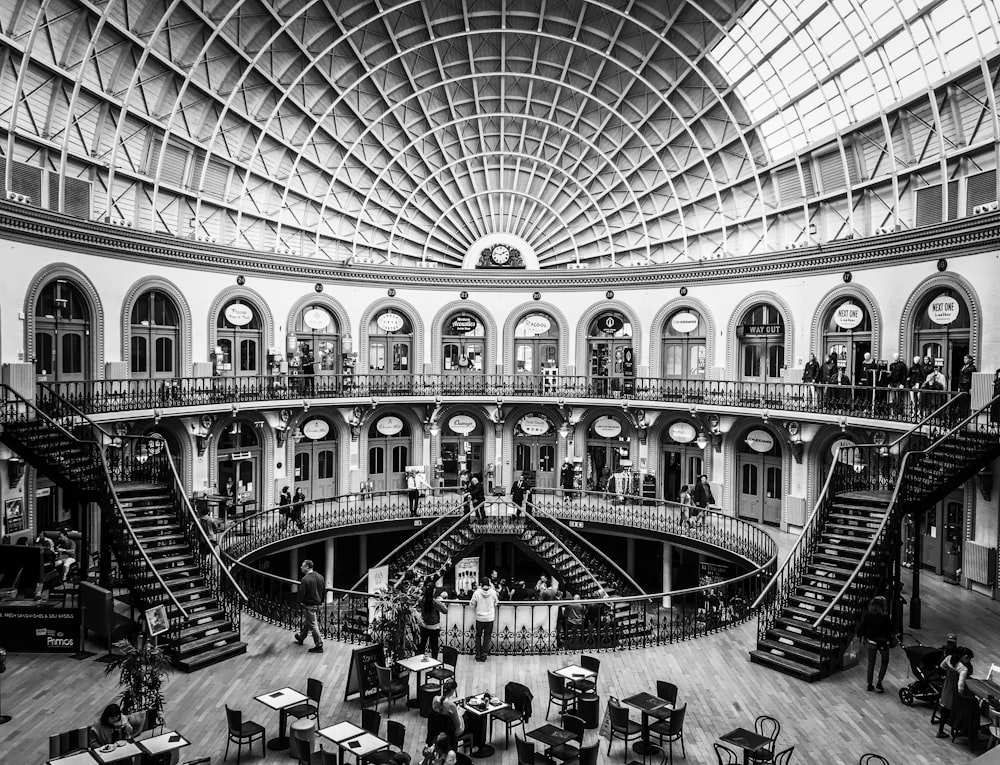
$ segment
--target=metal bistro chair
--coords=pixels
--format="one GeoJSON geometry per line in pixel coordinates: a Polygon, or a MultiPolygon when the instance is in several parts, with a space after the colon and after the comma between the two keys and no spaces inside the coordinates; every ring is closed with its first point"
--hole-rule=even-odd
{"type": "Polygon", "coordinates": [[[323,690],[323,682],[315,678],[308,678],[306,691],[307,700],[288,709],[285,713],[290,717],[298,718],[309,717],[315,717],[317,722],[317,727],[319,727],[319,720],[318,713],[323,690]]]}
{"type": "Polygon", "coordinates": [[[378,737],[381,723],[381,714],[373,709],[363,708],[361,716],[361,727],[366,731],[378,737]]]}
{"type": "Polygon", "coordinates": [[[244,721],[241,710],[229,708],[227,704],[225,707],[228,727],[228,737],[224,759],[228,759],[229,743],[237,743],[237,765],[240,761],[242,746],[246,745],[252,750],[253,743],[256,738],[260,738],[262,755],[266,756],[265,745],[265,727],[253,721],[244,721]]]}
{"type": "Polygon", "coordinates": [[[678,689],[677,685],[667,681],[657,681],[656,684],[657,691],[656,693],[657,697],[670,702],[672,705],[676,703],[678,693],[678,689]]]}
{"type": "Polygon", "coordinates": [[[667,719],[656,722],[649,727],[650,733],[657,736],[660,744],[666,742],[669,746],[669,762],[673,762],[672,748],[673,742],[679,741],[682,748],[682,756],[686,758],[686,753],[684,741],[684,722],[686,714],[686,704],[675,708],[667,719]]]}
{"type": "Polygon", "coordinates": [[[610,723],[608,752],[609,756],[615,737],[623,740],[627,749],[629,741],[638,738],[643,731],[640,724],[629,719],[628,709],[620,705],[617,699],[610,698],[608,704],[610,723]]]}
{"type": "Polygon", "coordinates": [[[442,682],[446,679],[456,675],[459,653],[456,648],[449,646],[445,646],[441,648],[441,658],[442,664],[430,670],[426,673],[426,677],[442,682]]]}
{"type": "Polygon", "coordinates": [[[760,735],[770,739],[770,743],[768,747],[748,754],[748,763],[755,765],[759,763],[771,763],[774,758],[777,738],[780,732],[780,724],[777,719],[766,715],[759,715],[755,721],[755,731],[760,735]]]}
{"type": "Polygon", "coordinates": [[[791,761],[795,746],[791,746],[777,753],[774,758],[774,765],[788,765],[791,761]]]}
{"type": "Polygon", "coordinates": [[[509,749],[509,735],[512,728],[518,726],[522,727],[522,733],[526,734],[525,727],[530,718],[533,696],[529,688],[520,683],[512,681],[507,683],[504,689],[504,700],[509,706],[500,709],[490,715],[491,737],[493,721],[497,720],[505,725],[505,747],[509,749]]]}
{"type": "Polygon", "coordinates": [[[567,710],[571,703],[575,701],[576,696],[574,690],[566,688],[566,680],[563,676],[555,674],[552,670],[547,670],[549,697],[547,708],[546,719],[548,719],[552,705],[556,704],[561,715],[566,714],[567,710]]]}
{"type": "Polygon", "coordinates": [[[717,760],[717,765],[740,765],[740,760],[738,754],[734,751],[723,745],[718,743],[713,744],[717,760]]]}
{"type": "Polygon", "coordinates": [[[862,755],[859,761],[859,765],[890,765],[889,761],[882,756],[874,753],[867,753],[862,755]]]}

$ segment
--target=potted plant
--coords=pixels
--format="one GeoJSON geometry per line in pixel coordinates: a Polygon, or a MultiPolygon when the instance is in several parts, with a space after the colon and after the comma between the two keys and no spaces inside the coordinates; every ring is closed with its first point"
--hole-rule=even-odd
{"type": "Polygon", "coordinates": [[[122,654],[115,654],[105,669],[106,676],[119,670],[120,704],[122,709],[126,714],[144,710],[155,712],[157,717],[161,715],[165,705],[165,700],[162,690],[163,681],[170,666],[170,661],[163,649],[148,641],[142,641],[140,646],[134,646],[127,639],[115,643],[122,654]]]}

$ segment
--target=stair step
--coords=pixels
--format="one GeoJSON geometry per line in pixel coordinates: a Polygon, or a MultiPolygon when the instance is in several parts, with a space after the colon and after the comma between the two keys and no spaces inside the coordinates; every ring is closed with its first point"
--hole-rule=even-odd
{"type": "Polygon", "coordinates": [[[824,642],[814,634],[809,634],[804,631],[797,631],[794,629],[790,629],[785,626],[776,626],[769,629],[767,633],[767,637],[773,640],[784,639],[793,641],[796,645],[809,648],[815,652],[820,653],[824,642]]]}
{"type": "Polygon", "coordinates": [[[240,636],[239,633],[230,629],[208,634],[193,640],[180,641],[175,648],[177,656],[183,658],[188,658],[195,654],[201,653],[212,647],[239,641],[240,636]]]}
{"type": "Polygon", "coordinates": [[[769,666],[782,672],[810,682],[820,679],[824,674],[818,669],[786,657],[777,655],[768,651],[755,650],[750,652],[751,662],[769,666]]]}
{"type": "Polygon", "coordinates": [[[838,555],[826,550],[822,552],[817,551],[813,555],[813,561],[825,563],[832,566],[839,566],[853,570],[862,557],[862,552],[852,552],[849,550],[838,551],[838,555]]]}
{"type": "Polygon", "coordinates": [[[165,559],[169,559],[179,553],[186,553],[190,558],[190,546],[187,544],[149,544],[157,540],[142,539],[142,546],[147,555],[154,561],[159,561],[165,559]]]}
{"type": "Polygon", "coordinates": [[[849,569],[842,566],[837,566],[819,562],[812,562],[807,566],[804,576],[809,576],[824,581],[832,581],[845,582],[852,572],[853,568],[849,569]]]}
{"type": "Polygon", "coordinates": [[[775,655],[779,652],[786,657],[808,666],[812,666],[819,669],[825,659],[820,652],[803,645],[794,645],[781,640],[764,638],[758,641],[758,650],[766,651],[775,655]]]}
{"type": "Polygon", "coordinates": [[[243,642],[233,642],[204,652],[186,659],[178,659],[175,665],[182,670],[190,672],[219,662],[228,658],[246,653],[247,649],[247,644],[243,642]]]}
{"type": "Polygon", "coordinates": [[[182,641],[196,639],[206,635],[210,632],[221,632],[232,628],[231,622],[223,616],[213,619],[199,619],[198,623],[187,625],[180,630],[178,639],[182,641]]]}

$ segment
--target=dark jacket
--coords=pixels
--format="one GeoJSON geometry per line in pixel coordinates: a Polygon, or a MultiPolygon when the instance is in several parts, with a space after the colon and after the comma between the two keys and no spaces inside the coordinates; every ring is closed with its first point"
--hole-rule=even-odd
{"type": "Polygon", "coordinates": [[[889,369],[889,385],[896,387],[906,384],[908,370],[907,366],[901,359],[897,359],[890,364],[889,369]]]}
{"type": "Polygon", "coordinates": [[[692,493],[692,498],[695,505],[700,508],[704,508],[715,503],[715,499],[712,493],[710,485],[700,481],[695,487],[692,493]]]}
{"type": "Polygon", "coordinates": [[[313,570],[308,572],[301,578],[298,593],[298,599],[300,604],[307,606],[315,606],[320,604],[324,601],[325,581],[322,575],[313,570]]]}
{"type": "Polygon", "coordinates": [[[484,504],[485,500],[485,487],[482,481],[477,481],[469,485],[469,492],[473,506],[478,506],[484,504]]]}
{"type": "Polygon", "coordinates": [[[525,497],[530,493],[531,489],[527,481],[523,479],[518,479],[513,485],[511,489],[511,497],[514,502],[520,506],[523,502],[525,497]]]}
{"type": "Polygon", "coordinates": [[[819,381],[820,371],[820,366],[818,360],[812,359],[806,363],[803,373],[803,383],[813,383],[819,381]]]}
{"type": "Polygon", "coordinates": [[[862,639],[882,645],[887,645],[891,642],[893,631],[891,619],[889,614],[866,611],[863,616],[859,625],[857,634],[862,639]]]}
{"type": "Polygon", "coordinates": [[[960,369],[958,383],[958,390],[961,391],[967,392],[971,391],[973,375],[977,370],[977,369],[974,363],[969,363],[960,369]]]}
{"type": "Polygon", "coordinates": [[[914,364],[909,370],[906,381],[907,386],[911,388],[919,388],[923,383],[926,376],[923,372],[923,366],[920,364],[914,364]]]}

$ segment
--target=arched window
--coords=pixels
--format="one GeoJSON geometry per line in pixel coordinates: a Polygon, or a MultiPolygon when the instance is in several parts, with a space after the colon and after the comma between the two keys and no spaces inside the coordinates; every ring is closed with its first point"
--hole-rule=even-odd
{"type": "Polygon", "coordinates": [[[314,374],[339,374],[341,370],[342,348],[341,330],[334,314],[325,305],[313,304],[303,308],[296,318],[293,333],[288,339],[288,344],[291,354],[290,361],[294,367],[299,364],[302,355],[308,346],[314,356],[314,374]]]}
{"type": "Polygon", "coordinates": [[[775,306],[765,303],[759,303],[746,312],[737,326],[737,335],[740,345],[739,376],[742,381],[780,381],[785,365],[784,353],[785,331],[782,315],[775,306]]]}
{"type": "Polygon", "coordinates": [[[263,353],[263,328],[260,310],[238,299],[227,305],[217,318],[217,342],[215,364],[217,374],[224,376],[253,376],[264,374],[263,353]]]}
{"type": "Polygon", "coordinates": [[[673,379],[704,379],[706,371],[706,325],[700,313],[684,306],[672,314],[664,325],[662,341],[661,373],[664,378],[673,379]]]}
{"type": "Polygon", "coordinates": [[[514,331],[514,348],[515,374],[542,374],[547,370],[558,371],[559,355],[559,326],[552,317],[545,313],[537,312],[526,315],[518,322],[514,331]]]}
{"type": "Polygon", "coordinates": [[[821,352],[817,354],[821,363],[833,353],[837,353],[838,360],[856,385],[869,385],[873,384],[870,374],[866,375],[862,368],[865,353],[871,353],[873,346],[872,323],[870,314],[861,301],[847,298],[832,306],[824,320],[823,331],[823,344],[821,352]]]}
{"type": "Polygon", "coordinates": [[[588,330],[588,342],[589,374],[596,393],[605,396],[611,392],[627,391],[629,380],[634,387],[635,368],[631,323],[623,313],[610,309],[600,314],[589,323],[588,330]]]}
{"type": "Polygon", "coordinates": [[[442,356],[441,371],[445,374],[468,373],[483,373],[486,368],[485,351],[485,327],[479,316],[467,311],[457,311],[446,318],[442,325],[442,356]]]}
{"type": "Polygon", "coordinates": [[[35,374],[57,381],[83,380],[88,376],[91,355],[90,340],[90,314],[87,302],[79,288],[67,280],[57,279],[43,286],[35,305],[35,374]]]}
{"type": "Polygon", "coordinates": [[[413,329],[411,320],[405,315],[391,308],[381,311],[371,319],[368,329],[368,364],[370,373],[411,373],[413,364],[413,329]]]}
{"type": "Polygon", "coordinates": [[[964,297],[955,289],[945,288],[932,291],[920,301],[915,318],[912,342],[912,354],[930,358],[930,364],[941,367],[949,382],[949,388],[955,391],[965,355],[970,354],[971,323],[969,307],[964,297]]]}
{"type": "Polygon", "coordinates": [[[130,368],[133,378],[173,377],[177,375],[179,367],[180,331],[177,307],[172,298],[162,291],[152,290],[139,295],[132,309],[130,345],[131,349],[130,368]]]}

